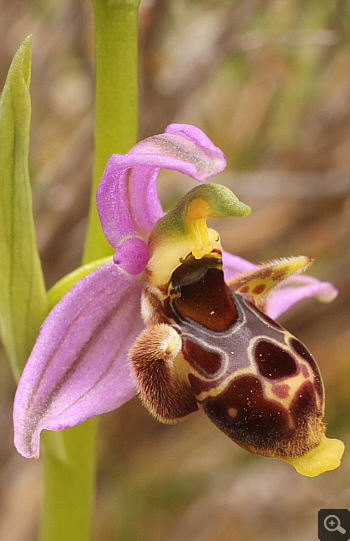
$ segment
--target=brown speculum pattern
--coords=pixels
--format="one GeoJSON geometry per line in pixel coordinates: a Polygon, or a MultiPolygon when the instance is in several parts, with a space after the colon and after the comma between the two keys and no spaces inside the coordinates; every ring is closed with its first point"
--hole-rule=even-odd
{"type": "MultiPolygon", "coordinates": [[[[224,280],[220,252],[215,252],[198,260],[190,254],[173,273],[168,284],[161,287],[157,295],[153,289],[152,294],[145,292],[150,306],[157,307],[153,323],[165,323],[174,329],[181,339],[181,350],[169,366],[169,373],[174,381],[181,376],[181,383],[186,385],[186,393],[192,392],[197,404],[217,426],[235,442],[252,452],[267,456],[292,458],[303,454],[318,444],[323,433],[324,398],[322,381],[316,364],[306,347],[292,335],[255,306],[251,297],[242,293],[231,291],[224,280]],[[181,370],[173,370],[176,362],[181,370]]],[[[162,421],[167,421],[167,414],[157,410],[157,404],[148,403],[147,396],[144,401],[162,421]]],[[[142,362],[135,360],[136,376],[143,370],[142,362]]],[[[159,367],[165,368],[166,361],[164,357],[158,359],[159,367]]],[[[193,403],[188,412],[195,410],[193,403]]]]}

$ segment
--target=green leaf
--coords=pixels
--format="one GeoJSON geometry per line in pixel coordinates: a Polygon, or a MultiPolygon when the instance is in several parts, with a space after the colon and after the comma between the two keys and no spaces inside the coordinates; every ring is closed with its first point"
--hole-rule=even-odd
{"type": "Polygon", "coordinates": [[[22,44],[13,59],[0,101],[0,274],[0,318],[2,339],[16,378],[19,377],[37,336],[41,324],[47,312],[47,301],[43,276],[36,243],[32,204],[31,189],[28,170],[28,154],[31,107],[29,89],[31,62],[31,35],[22,44]]]}

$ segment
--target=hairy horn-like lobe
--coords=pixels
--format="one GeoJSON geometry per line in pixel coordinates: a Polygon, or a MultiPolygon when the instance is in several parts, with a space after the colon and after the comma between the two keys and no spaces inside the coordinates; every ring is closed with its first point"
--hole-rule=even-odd
{"type": "Polygon", "coordinates": [[[148,328],[137,338],[130,351],[129,356],[140,397],[147,409],[160,421],[167,423],[175,422],[198,409],[197,403],[189,384],[182,379],[178,371],[179,363],[177,357],[180,353],[182,341],[178,333],[171,326],[164,324],[160,324],[148,328]]]}

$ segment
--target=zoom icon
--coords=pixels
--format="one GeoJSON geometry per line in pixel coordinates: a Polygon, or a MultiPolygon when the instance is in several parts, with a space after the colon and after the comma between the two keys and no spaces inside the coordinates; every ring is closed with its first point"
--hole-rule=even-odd
{"type": "Polygon", "coordinates": [[[350,541],[350,511],[347,509],[320,509],[318,513],[318,541],[350,541]]]}

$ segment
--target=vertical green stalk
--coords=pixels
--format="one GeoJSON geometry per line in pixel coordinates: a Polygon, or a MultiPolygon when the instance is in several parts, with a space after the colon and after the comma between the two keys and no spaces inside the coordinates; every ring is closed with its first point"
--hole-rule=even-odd
{"type": "MultiPolygon", "coordinates": [[[[95,199],[96,189],[105,167],[108,157],[113,153],[125,153],[136,143],[137,131],[138,99],[137,84],[137,20],[139,0],[92,0],[95,24],[96,68],[96,90],[95,151],[93,181],[88,229],[84,257],[84,264],[109,255],[113,252],[105,238],[98,217],[95,199]]],[[[57,433],[44,433],[44,495],[41,537],[41,541],[89,541],[91,530],[91,521],[96,463],[96,419],[92,419],[76,427],[57,433]]]]}
{"type": "Polygon", "coordinates": [[[40,539],[44,541],[86,541],[90,540],[94,497],[96,462],[96,432],[97,426],[96,417],[75,427],[58,432],[42,432],[44,491],[44,496],[42,504],[40,539]]]}
{"type": "Polygon", "coordinates": [[[94,12],[96,49],[96,89],[95,122],[95,149],[93,183],[91,197],[88,229],[85,248],[84,263],[110,255],[113,252],[103,233],[98,217],[95,197],[96,189],[104,170],[108,157],[114,153],[125,153],[136,143],[138,118],[137,42],[138,10],[139,0],[92,0],[94,12]]]}

